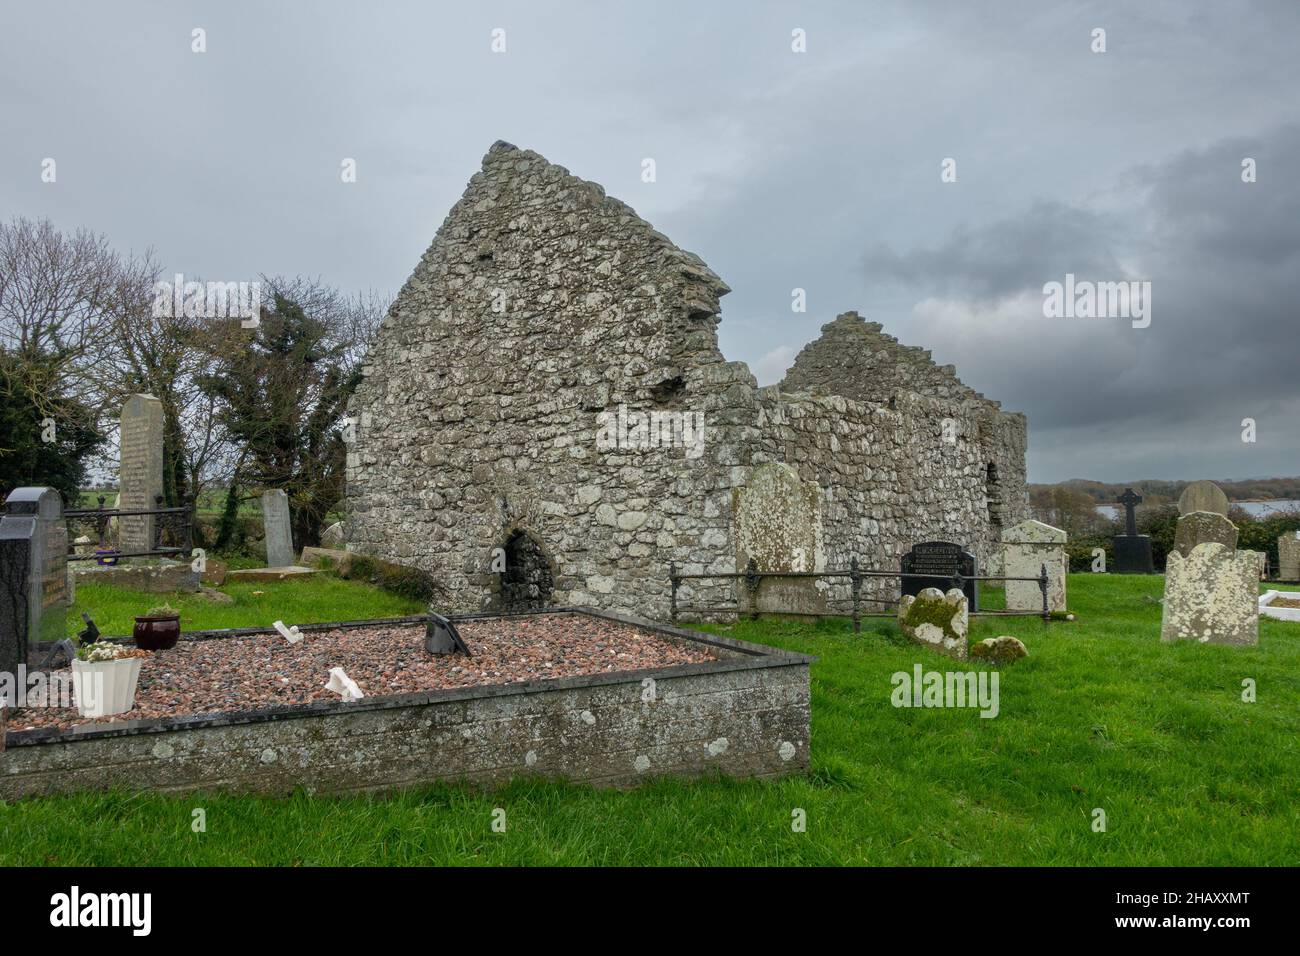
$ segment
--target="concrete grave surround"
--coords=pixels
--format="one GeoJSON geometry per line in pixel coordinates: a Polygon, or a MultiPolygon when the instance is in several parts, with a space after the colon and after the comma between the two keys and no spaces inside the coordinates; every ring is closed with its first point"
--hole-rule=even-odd
{"type": "MultiPolygon", "coordinates": [[[[1004,575],[1011,577],[1037,577],[1045,564],[1048,577],[1047,595],[1049,611],[1066,611],[1067,566],[1064,546],[1068,538],[1065,531],[1029,518],[1003,531],[1004,575]]],[[[1005,589],[1007,610],[1042,611],[1042,594],[1037,583],[1026,581],[1007,581],[1005,589]]]]}
{"type": "Polygon", "coordinates": [[[968,655],[968,631],[969,619],[967,598],[962,590],[954,588],[945,593],[936,588],[925,588],[917,595],[904,595],[899,604],[898,619],[901,630],[917,643],[958,660],[966,660],[968,655]]]}
{"type": "Polygon", "coordinates": [[[1178,519],[1176,526],[1174,549],[1184,557],[1188,557],[1197,545],[1209,542],[1217,542],[1232,550],[1236,550],[1238,539],[1238,528],[1225,517],[1217,512],[1194,511],[1185,514],[1178,519]]]}
{"type": "Polygon", "coordinates": [[[1229,502],[1226,495],[1218,485],[1211,481],[1202,480],[1193,482],[1185,487],[1179,498],[1178,504],[1180,515],[1187,515],[1194,512],[1206,512],[1215,513],[1226,517],[1229,507],[1229,502]]]}
{"type": "Polygon", "coordinates": [[[1290,531],[1279,536],[1277,540],[1279,557],[1279,580],[1291,582],[1300,581],[1300,531],[1290,531]]]}
{"type": "MultiPolygon", "coordinates": [[[[923,349],[906,347],[851,311],[822,326],[822,336],[801,351],[782,384],[761,389],[744,363],[728,362],[717,347],[720,300],[730,289],[699,257],[677,247],[624,204],[531,151],[498,142],[491,148],[384,319],[348,411],[357,424],[347,464],[347,548],[424,569],[446,587],[452,610],[492,610],[504,599],[492,553],[522,531],[534,543],[533,562],[547,568],[547,601],[667,617],[670,559],[683,573],[736,572],[739,553],[789,539],[816,543],[812,561],[843,568],[854,554],[865,568],[893,569],[914,540],[960,540],[984,559],[999,547],[1001,527],[1025,517],[1025,420],[962,384],[951,366],[937,366],[923,349]],[[598,446],[597,436],[624,413],[704,417],[703,446],[598,446]],[[746,501],[745,488],[774,479],[773,463],[797,475],[798,488],[781,479],[768,489],[807,502],[793,517],[746,501]]],[[[682,605],[735,605],[744,583],[690,581],[682,587],[682,605]]],[[[838,580],[823,596],[831,609],[848,609],[850,584],[838,580]]],[[[896,581],[869,581],[863,597],[894,598],[896,581]]]]}
{"type": "MultiPolygon", "coordinates": [[[[152,395],[135,393],[123,404],[120,425],[119,493],[117,507],[123,510],[155,509],[158,505],[156,498],[164,493],[163,469],[164,414],[161,401],[152,395]]],[[[118,518],[118,548],[127,553],[152,550],[157,516],[128,516],[118,518]]]]}
{"type": "Polygon", "coordinates": [[[291,567],[296,562],[292,539],[292,530],[288,496],[283,489],[272,489],[264,492],[261,497],[267,556],[267,566],[273,568],[291,567]]]}
{"type": "Polygon", "coordinates": [[[1192,640],[1199,642],[1234,645],[1255,645],[1258,641],[1258,588],[1257,565],[1248,553],[1231,550],[1218,542],[1208,542],[1195,547],[1187,558],[1172,550],[1167,557],[1161,636],[1161,641],[1192,640]]]}
{"type": "MultiPolygon", "coordinates": [[[[711,662],[557,679],[298,705],[255,712],[119,722],[69,731],[9,731],[0,759],[0,800],[113,787],[174,792],[219,791],[280,794],[302,787],[311,792],[385,790],[449,779],[496,785],[527,775],[622,787],[659,776],[779,777],[808,769],[810,738],[809,665],[814,658],[721,637],[606,615],[653,631],[666,639],[702,644],[719,659],[711,662]]],[[[184,635],[183,639],[218,640],[244,631],[184,635]]],[[[304,633],[340,625],[306,625],[304,633]]]]}
{"type": "Polygon", "coordinates": [[[1279,620],[1294,622],[1300,622],[1300,608],[1281,606],[1274,606],[1274,602],[1279,599],[1286,599],[1293,600],[1300,599],[1300,592],[1292,591],[1281,591],[1272,588],[1258,598],[1259,614],[1279,620]]]}

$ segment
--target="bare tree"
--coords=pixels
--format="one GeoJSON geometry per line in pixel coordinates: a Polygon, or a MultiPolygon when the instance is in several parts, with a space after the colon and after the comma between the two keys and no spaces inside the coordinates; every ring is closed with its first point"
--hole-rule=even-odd
{"type": "Polygon", "coordinates": [[[127,270],[122,259],[111,248],[105,236],[83,229],[69,235],[57,231],[49,221],[18,218],[0,225],[0,347],[8,351],[24,379],[22,383],[40,403],[48,399],[53,412],[56,397],[73,400],[99,414],[108,398],[97,368],[113,345],[110,331],[124,303],[122,296],[127,270]]]}

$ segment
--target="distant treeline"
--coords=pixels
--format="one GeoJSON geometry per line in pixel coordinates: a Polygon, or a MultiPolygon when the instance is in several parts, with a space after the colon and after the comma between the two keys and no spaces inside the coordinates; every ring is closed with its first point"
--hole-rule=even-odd
{"type": "MultiPolygon", "coordinates": [[[[1146,504],[1158,504],[1164,502],[1176,502],[1182,491],[1191,482],[1146,479],[1129,482],[1108,483],[1082,479],[1071,479],[1054,484],[1030,484],[1028,488],[1031,496],[1042,495],[1056,489],[1065,489],[1086,495],[1097,504],[1113,504],[1126,488],[1131,487],[1144,498],[1146,504]]],[[[1214,479],[1231,501],[1300,499],[1300,476],[1252,479],[1235,481],[1214,479]]]]}

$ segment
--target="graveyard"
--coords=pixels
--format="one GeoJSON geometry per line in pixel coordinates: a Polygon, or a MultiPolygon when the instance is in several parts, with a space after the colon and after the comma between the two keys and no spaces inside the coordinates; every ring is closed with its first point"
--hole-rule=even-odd
{"type": "MultiPolygon", "coordinates": [[[[340,393],[267,445],[260,419],[285,410],[272,394],[241,408],[243,364],[202,379],[244,443],[216,508],[202,514],[177,463],[179,418],[159,396],[132,390],[116,409],[115,495],[30,482],[5,491],[0,533],[0,862],[98,864],[563,863],[567,864],[1258,865],[1290,862],[1300,850],[1300,521],[1251,527],[1214,481],[1191,481],[1157,511],[1131,486],[1113,498],[1123,515],[1084,544],[1034,514],[1026,486],[1027,420],[853,311],[841,312],[798,352],[779,383],[761,387],[746,363],[725,360],[716,333],[726,282],[603,189],[530,151],[497,141],[361,352],[340,393]],[[498,309],[494,282],[547,305],[547,315],[498,309]],[[200,841],[185,826],[196,807],[209,823],[200,841]],[[59,823],[69,816],[88,821],[74,842],[59,823]]],[[[305,309],[278,289],[255,334],[263,356],[310,325],[305,309]]]]}
{"type": "MultiPolygon", "coordinates": [[[[890,618],[866,618],[858,635],[844,618],[811,623],[770,618],[697,626],[708,633],[816,657],[811,667],[811,750],[808,771],[776,780],[657,778],[624,790],[566,783],[526,775],[494,789],[447,783],[377,794],[272,796],[141,792],[119,789],[7,802],[0,834],[0,861],[11,864],[221,865],[456,864],[1270,865],[1288,863],[1300,852],[1297,731],[1300,726],[1300,625],[1263,618],[1256,647],[1159,642],[1163,576],[1081,573],[1067,579],[1073,621],[972,616],[970,639],[1013,634],[1029,648],[1029,658],[999,668],[971,660],[963,668],[1000,671],[1000,711],[994,720],[971,711],[893,708],[890,675],[944,659],[919,653],[890,618]],[[188,826],[194,807],[205,808],[210,829],[200,836],[188,826]],[[489,827],[495,810],[504,809],[511,826],[501,835],[489,827]],[[1241,699],[1246,677],[1259,688],[1253,704],[1241,699]],[[794,811],[806,813],[807,832],[791,832],[794,811]],[[1104,834],[1090,826],[1097,807],[1107,814],[1104,834]],[[62,824],[74,816],[83,823],[76,837],[62,824]]],[[[238,590],[237,605],[194,612],[193,627],[261,623],[260,599],[238,590]]],[[[315,595],[317,620],[338,620],[374,589],[364,584],[338,581],[338,591],[315,595]]],[[[266,583],[264,597],[275,602],[301,582],[266,583]]],[[[1268,586],[1300,596],[1295,586],[1268,586]]]]}

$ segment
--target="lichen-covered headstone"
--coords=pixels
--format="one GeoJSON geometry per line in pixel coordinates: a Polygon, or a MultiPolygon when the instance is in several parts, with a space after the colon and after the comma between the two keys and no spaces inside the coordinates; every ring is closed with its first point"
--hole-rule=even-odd
{"type": "Polygon", "coordinates": [[[1277,538],[1279,558],[1279,580],[1291,582],[1300,581],[1300,531],[1289,531],[1277,538]]]}
{"type": "Polygon", "coordinates": [[[936,588],[924,588],[916,596],[904,595],[899,603],[898,619],[901,630],[918,643],[959,660],[967,659],[968,603],[963,590],[954,588],[945,593],[936,588]]]}
{"type": "MultiPolygon", "coordinates": [[[[1002,532],[1004,574],[1009,577],[1038,577],[1045,565],[1047,572],[1047,605],[1049,611],[1064,611],[1066,607],[1066,560],[1064,548],[1067,538],[1065,531],[1032,519],[1018,523],[1002,532]]],[[[1041,611],[1043,606],[1042,592],[1038,584],[1032,581],[1006,581],[1006,609],[1041,611]]]]}
{"type": "Polygon", "coordinates": [[[1228,512],[1229,504],[1226,494],[1212,481],[1202,480],[1193,482],[1186,487],[1180,496],[1178,504],[1180,515],[1187,515],[1194,512],[1208,512],[1226,516],[1228,512]]]}
{"type": "MultiPolygon", "coordinates": [[[[789,572],[814,572],[823,568],[820,488],[816,483],[803,481],[791,466],[773,462],[754,469],[743,487],[733,489],[733,504],[737,571],[743,571],[752,558],[758,571],[789,572]]],[[[797,613],[818,614],[826,612],[825,596],[813,578],[765,578],[755,593],[742,584],[737,594],[742,613],[753,610],[768,612],[792,611],[797,613]]]]}
{"type": "Polygon", "coordinates": [[[1232,645],[1255,645],[1258,641],[1258,590],[1257,565],[1250,555],[1230,549],[1217,542],[1208,542],[1195,547],[1187,558],[1172,550],[1167,557],[1161,636],[1163,642],[1183,640],[1232,645]]]}
{"type": "Polygon", "coordinates": [[[1262,581],[1267,580],[1268,572],[1268,557],[1265,551],[1249,551],[1242,552],[1251,555],[1257,564],[1258,579],[1262,581]]]}
{"type": "Polygon", "coordinates": [[[1217,542],[1232,550],[1236,550],[1238,539],[1238,528],[1224,516],[1215,512],[1195,511],[1183,515],[1177,521],[1174,545],[1174,549],[1184,557],[1188,557],[1197,545],[1210,542],[1217,542]]]}

